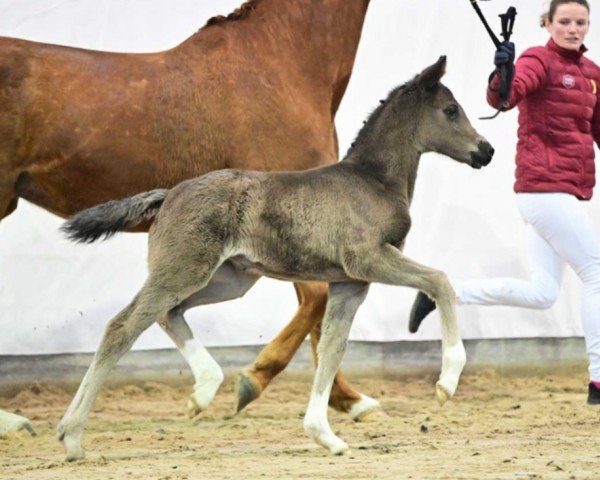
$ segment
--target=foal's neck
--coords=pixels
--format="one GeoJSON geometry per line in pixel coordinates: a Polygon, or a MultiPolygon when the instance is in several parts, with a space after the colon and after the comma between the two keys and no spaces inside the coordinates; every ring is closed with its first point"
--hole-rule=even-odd
{"type": "Polygon", "coordinates": [[[371,128],[366,128],[357,138],[354,146],[343,161],[349,164],[354,164],[361,174],[372,178],[393,194],[397,200],[407,205],[411,203],[415,185],[421,152],[417,144],[416,133],[417,127],[415,121],[416,111],[404,112],[402,121],[390,128],[385,115],[380,115],[371,128]]]}

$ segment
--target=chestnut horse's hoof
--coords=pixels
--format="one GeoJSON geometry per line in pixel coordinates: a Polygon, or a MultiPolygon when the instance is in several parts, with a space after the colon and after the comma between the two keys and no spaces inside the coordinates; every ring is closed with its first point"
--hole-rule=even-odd
{"type": "Polygon", "coordinates": [[[263,390],[257,385],[257,382],[252,380],[250,372],[244,370],[239,376],[237,380],[235,389],[237,398],[237,405],[236,412],[240,412],[242,410],[250,403],[259,397],[263,390]]]}

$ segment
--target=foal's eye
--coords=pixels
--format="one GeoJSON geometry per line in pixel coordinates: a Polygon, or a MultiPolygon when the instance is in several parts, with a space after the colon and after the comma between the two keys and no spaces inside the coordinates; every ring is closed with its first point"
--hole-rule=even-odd
{"type": "Polygon", "coordinates": [[[451,119],[455,119],[457,118],[459,113],[459,109],[457,105],[453,104],[451,104],[443,110],[446,115],[451,119]]]}

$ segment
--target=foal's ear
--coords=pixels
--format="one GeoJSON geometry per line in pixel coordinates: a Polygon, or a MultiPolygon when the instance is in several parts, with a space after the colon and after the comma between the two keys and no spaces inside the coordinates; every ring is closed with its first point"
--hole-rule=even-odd
{"type": "Polygon", "coordinates": [[[440,80],[445,73],[447,61],[446,60],[446,55],[440,57],[436,63],[428,67],[420,73],[417,77],[417,82],[426,90],[431,91],[436,89],[439,84],[440,80]]]}

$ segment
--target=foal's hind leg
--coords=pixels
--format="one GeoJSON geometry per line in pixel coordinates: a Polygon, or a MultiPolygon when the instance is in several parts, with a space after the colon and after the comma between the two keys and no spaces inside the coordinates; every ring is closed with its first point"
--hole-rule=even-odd
{"type": "Polygon", "coordinates": [[[1,437],[10,433],[25,430],[33,436],[37,435],[30,422],[27,418],[11,413],[7,412],[3,410],[0,410],[0,437],[1,437]]]}
{"type": "Polygon", "coordinates": [[[129,305],[110,321],[105,331],[103,339],[79,387],[75,396],[57,428],[57,437],[64,445],[66,452],[66,460],[71,461],[84,458],[85,454],[82,445],[82,439],[88,416],[101,387],[110,371],[117,362],[131,347],[140,334],[169,310],[168,304],[163,301],[155,302],[144,288],[129,305]]]}
{"type": "MultiPolygon", "coordinates": [[[[263,348],[255,360],[252,366],[243,370],[236,386],[238,400],[237,411],[241,410],[248,404],[260,396],[271,380],[287,366],[298,349],[309,333],[311,338],[311,345],[316,362],[316,346],[319,340],[322,320],[327,302],[328,288],[327,284],[321,283],[294,283],[299,302],[299,308],[294,317],[290,322],[268,345],[263,348]]],[[[337,372],[335,379],[329,403],[336,410],[350,413],[355,420],[367,419],[369,413],[380,407],[379,402],[354,390],[344,378],[341,372],[337,372]]]]}
{"type": "Polygon", "coordinates": [[[75,396],[57,429],[57,437],[65,447],[68,461],[84,458],[82,443],[83,435],[89,413],[102,385],[115,364],[131,347],[140,334],[151,325],[163,318],[184,299],[207,284],[212,272],[208,267],[202,268],[179,269],[175,261],[171,264],[165,262],[160,270],[160,278],[151,274],[143,288],[128,306],[110,321],[105,331],[104,336],[91,364],[81,383],[75,396]],[[173,271],[168,270],[173,266],[173,271]]]}
{"type": "Polygon", "coordinates": [[[223,372],[218,364],[194,336],[183,316],[186,310],[198,306],[221,302],[241,297],[255,284],[259,277],[239,270],[226,261],[215,273],[208,284],[201,290],[170,311],[168,315],[158,323],[172,339],[188,363],[193,373],[195,381],[194,391],[189,400],[187,405],[189,417],[194,417],[209,406],[223,380],[223,372]]]}

